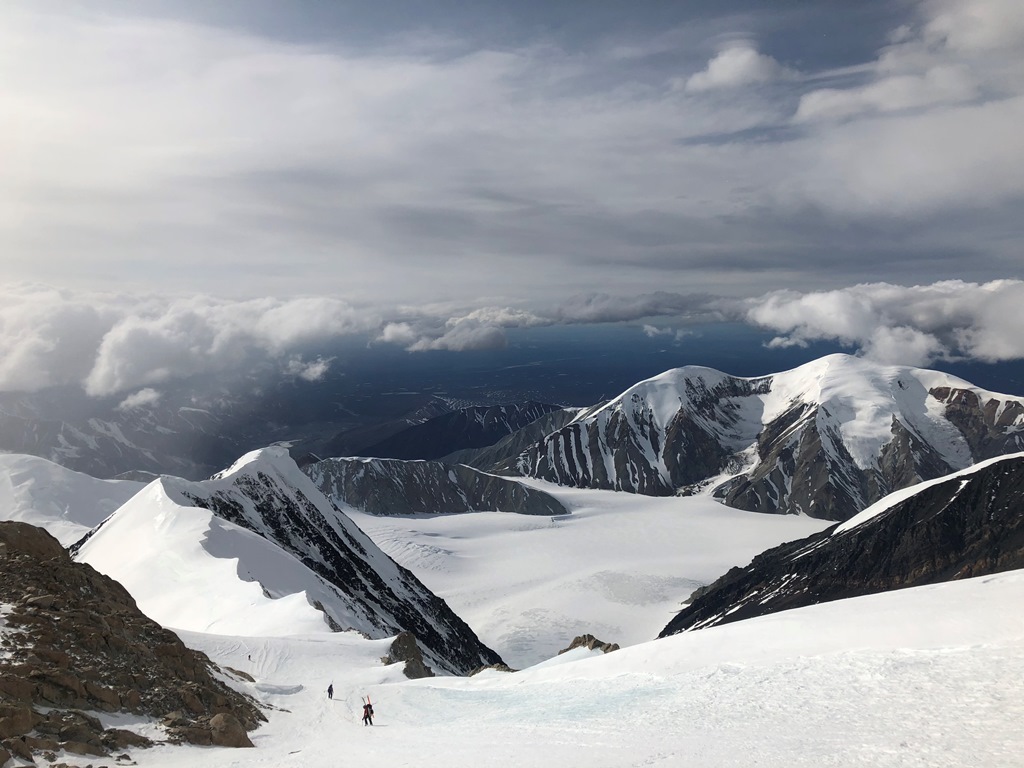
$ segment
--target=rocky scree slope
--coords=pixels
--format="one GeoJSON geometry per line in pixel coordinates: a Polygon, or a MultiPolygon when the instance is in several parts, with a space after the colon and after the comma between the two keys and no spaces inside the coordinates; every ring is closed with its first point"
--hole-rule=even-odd
{"type": "Polygon", "coordinates": [[[567,512],[564,506],[549,494],[531,488],[516,480],[482,472],[463,465],[450,465],[433,461],[410,461],[368,458],[333,458],[305,466],[303,470],[324,495],[336,505],[348,505],[374,515],[384,516],[418,514],[461,513],[480,511],[498,511],[532,515],[561,515],[567,512]]]}
{"type": "Polygon", "coordinates": [[[799,541],[787,543],[758,555],[746,568],[735,568],[695,595],[692,602],[667,625],[660,636],[717,625],[807,605],[897,589],[1024,568],[1024,453],[990,460],[956,474],[896,492],[846,522],[799,541]]]}
{"type": "Polygon", "coordinates": [[[684,494],[711,485],[714,495],[730,506],[758,512],[806,514],[819,519],[844,520],[894,490],[956,471],[993,456],[1024,450],[1024,398],[987,392],[945,373],[901,366],[883,366],[845,355],[831,355],[787,372],[758,378],[739,378],[700,366],[675,369],[635,385],[618,398],[580,413],[574,420],[523,451],[516,460],[515,473],[570,486],[619,490],[648,495],[684,494]]]}
{"type": "Polygon", "coordinates": [[[0,521],[0,766],[13,755],[26,760],[63,752],[99,756],[152,744],[149,738],[124,729],[104,729],[94,713],[128,713],[162,720],[168,740],[207,745],[252,746],[246,734],[265,719],[253,701],[219,680],[234,673],[217,669],[205,655],[185,647],[179,638],[142,614],[124,587],[85,564],[76,563],[50,534],[27,523],[0,521]]]}

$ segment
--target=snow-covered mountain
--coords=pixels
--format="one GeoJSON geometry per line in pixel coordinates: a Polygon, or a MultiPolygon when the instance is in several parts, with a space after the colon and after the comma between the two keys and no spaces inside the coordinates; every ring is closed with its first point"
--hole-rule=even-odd
{"type": "Polygon", "coordinates": [[[786,372],[758,378],[740,378],[702,367],[677,368],[635,385],[619,397],[587,410],[519,455],[516,470],[520,474],[571,486],[619,490],[650,495],[686,494],[709,484],[726,504],[751,511],[804,514],[823,519],[844,520],[894,490],[965,468],[977,461],[1024,449],[1024,398],[987,392],[949,374],[903,366],[884,366],[846,355],[831,355],[786,372]]]}
{"type": "Polygon", "coordinates": [[[734,568],[709,587],[667,625],[661,636],[735,621],[807,605],[897,589],[1024,568],[1024,452],[986,461],[960,472],[892,493],[848,521],[799,541],[786,543],[757,556],[746,568],[734,568]]]}
{"type": "Polygon", "coordinates": [[[558,500],[541,490],[530,487],[516,480],[482,472],[463,465],[450,465],[435,461],[411,461],[369,458],[333,458],[308,465],[302,468],[328,499],[339,505],[349,505],[373,515],[394,515],[456,513],[480,511],[498,511],[537,515],[560,515],[568,512],[558,500]]]}
{"type": "Polygon", "coordinates": [[[500,657],[481,643],[469,627],[411,573],[394,562],[318,491],[282,448],[274,447],[250,453],[208,481],[192,482],[167,476],[156,480],[120,508],[76,548],[78,558],[123,583],[146,613],[164,625],[182,629],[250,635],[307,633],[351,628],[374,638],[390,637],[405,629],[415,634],[429,663],[442,670],[464,674],[480,666],[495,663],[500,657]]]}

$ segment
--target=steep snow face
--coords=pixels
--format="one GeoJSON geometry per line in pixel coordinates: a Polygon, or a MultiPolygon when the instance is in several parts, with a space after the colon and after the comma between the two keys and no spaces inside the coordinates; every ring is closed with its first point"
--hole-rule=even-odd
{"type": "Polygon", "coordinates": [[[288,634],[351,628],[372,637],[388,637],[404,629],[415,634],[429,661],[443,671],[464,673],[499,660],[449,608],[407,571],[384,554],[358,527],[323,496],[280,447],[251,452],[208,481],[195,482],[163,477],[122,508],[81,547],[78,557],[125,584],[143,608],[161,623],[187,629],[248,634],[288,634]]]}
{"type": "Polygon", "coordinates": [[[99,480],[34,456],[10,454],[0,454],[0,519],[25,522],[45,529],[66,547],[77,541],[143,488],[145,484],[133,481],[99,480]]]}
{"type": "Polygon", "coordinates": [[[986,392],[947,374],[901,366],[883,366],[846,355],[831,355],[787,372],[759,378],[736,378],[707,368],[689,367],[673,370],[638,384],[610,402],[588,410],[520,455],[517,472],[569,486],[613,489],[652,495],[684,493],[715,479],[717,496],[732,506],[755,511],[805,514],[825,519],[844,520],[893,490],[966,467],[976,461],[1024,448],[1024,398],[986,392]]]}

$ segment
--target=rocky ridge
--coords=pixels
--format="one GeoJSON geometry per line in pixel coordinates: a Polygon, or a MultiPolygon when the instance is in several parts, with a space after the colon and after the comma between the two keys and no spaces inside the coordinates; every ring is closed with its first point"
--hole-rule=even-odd
{"type": "Polygon", "coordinates": [[[245,731],[253,730],[265,719],[253,700],[220,681],[233,673],[216,668],[204,654],[187,648],[174,633],[159,626],[139,611],[134,600],[120,584],[94,570],[91,566],[74,562],[60,544],[44,530],[22,522],[0,522],[0,744],[0,766],[12,755],[28,760],[40,755],[51,761],[60,753],[99,756],[152,745],[151,737],[121,728],[104,728],[97,714],[128,713],[161,725],[146,730],[151,735],[159,730],[167,741],[222,746],[252,746],[245,731]]]}
{"type": "Polygon", "coordinates": [[[853,519],[802,540],[790,542],[760,554],[745,568],[735,568],[691,597],[693,601],[666,626],[660,636],[718,625],[817,603],[1024,568],[1024,453],[991,460],[956,474],[898,492],[867,509],[853,519]]]}
{"type": "MultiPolygon", "coordinates": [[[[271,543],[277,556],[297,563],[296,572],[304,575],[306,599],[323,614],[325,625],[335,630],[353,629],[375,638],[389,637],[405,630],[413,633],[432,666],[453,674],[466,674],[481,665],[500,662],[500,657],[483,643],[443,600],[426,588],[415,576],[386,555],[302,473],[283,447],[273,447],[250,453],[208,481],[192,482],[164,476],[148,489],[154,498],[136,508],[122,507],[81,546],[81,558],[102,557],[110,567],[116,567],[108,553],[99,554],[106,529],[125,523],[134,531],[153,516],[152,506],[175,509],[188,516],[190,508],[204,510],[271,543]]],[[[258,572],[259,562],[248,566],[258,572]]]]}
{"type": "Polygon", "coordinates": [[[383,516],[417,514],[462,513],[478,511],[498,511],[532,515],[560,515],[568,513],[565,507],[551,495],[529,487],[516,480],[487,473],[462,465],[451,465],[433,461],[413,461],[367,458],[333,458],[304,466],[303,470],[326,497],[339,506],[347,505],[374,515],[383,516]]]}

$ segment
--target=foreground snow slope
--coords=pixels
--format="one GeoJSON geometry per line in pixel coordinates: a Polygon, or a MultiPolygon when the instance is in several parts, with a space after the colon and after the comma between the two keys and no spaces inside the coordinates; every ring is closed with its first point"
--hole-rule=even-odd
{"type": "Polygon", "coordinates": [[[394,669],[373,664],[381,643],[345,636],[275,639],[186,635],[186,640],[221,662],[249,671],[257,678],[251,690],[277,707],[255,737],[256,751],[169,748],[132,753],[140,766],[321,766],[347,764],[459,768],[489,766],[749,766],[789,768],[793,766],[975,766],[1020,768],[1024,751],[1024,686],[1024,613],[1024,571],[820,605],[638,645],[601,657],[541,666],[512,675],[490,673],[470,679],[444,678],[399,683],[394,669]],[[358,724],[359,698],[367,693],[374,700],[378,723],[369,729],[358,724]],[[336,699],[329,702],[322,691],[333,681],[336,699]]]}
{"type": "Polygon", "coordinates": [[[654,498],[625,493],[565,488],[531,480],[573,511],[568,516],[542,517],[493,513],[385,518],[348,511],[357,524],[389,555],[416,574],[434,593],[439,595],[509,664],[517,669],[553,656],[579,634],[590,633],[608,642],[630,645],[655,638],[690,593],[766,549],[822,530],[829,523],[801,516],[766,515],[727,508],[707,495],[679,498],[654,498]]]}

